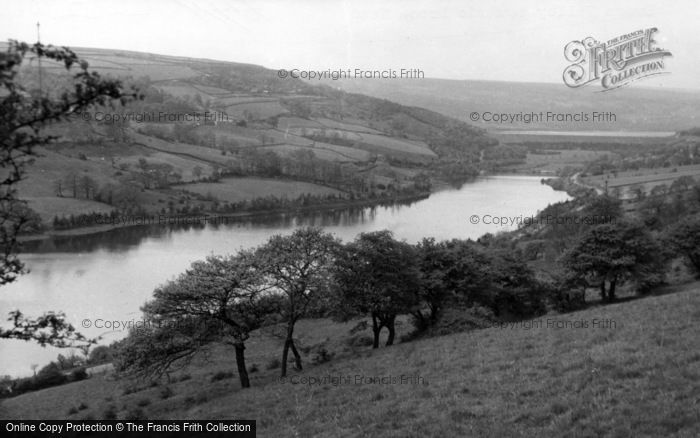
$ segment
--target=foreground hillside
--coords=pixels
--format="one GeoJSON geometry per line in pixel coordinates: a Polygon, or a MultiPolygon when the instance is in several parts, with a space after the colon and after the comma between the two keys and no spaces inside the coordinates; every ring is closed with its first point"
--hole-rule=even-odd
{"type": "Polygon", "coordinates": [[[406,343],[373,351],[367,347],[352,346],[348,333],[353,324],[336,324],[321,320],[305,321],[299,332],[307,352],[305,359],[318,358],[319,345],[336,357],[279,383],[276,369],[266,369],[264,359],[275,352],[275,342],[259,334],[247,349],[253,363],[261,365],[250,390],[240,391],[232,376],[218,381],[213,371],[233,368],[232,353],[227,358],[218,350],[209,363],[188,369],[182,382],[153,386],[99,377],[6,400],[0,406],[2,418],[65,418],[72,406],[70,418],[103,418],[108,411],[120,417],[177,418],[222,418],[257,419],[260,436],[698,436],[700,432],[700,344],[697,322],[700,316],[700,282],[667,290],[670,294],[594,308],[569,314],[545,316],[530,323],[501,328],[492,328],[406,343]],[[356,382],[356,378],[404,378],[404,384],[356,382]],[[327,381],[311,385],[301,383],[310,378],[327,381]]]}

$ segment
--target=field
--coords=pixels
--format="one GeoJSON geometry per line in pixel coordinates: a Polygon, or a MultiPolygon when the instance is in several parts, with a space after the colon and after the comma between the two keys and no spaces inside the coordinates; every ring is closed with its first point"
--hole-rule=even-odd
{"type": "Polygon", "coordinates": [[[344,118],[345,122],[341,122],[334,120],[322,118],[318,118],[318,122],[324,126],[329,128],[333,128],[343,130],[351,132],[362,132],[370,134],[382,134],[382,132],[365,126],[361,125],[362,121],[356,121],[356,123],[351,123],[354,121],[351,119],[345,119],[344,118]]]}
{"type": "Polygon", "coordinates": [[[179,186],[177,188],[203,195],[211,195],[222,201],[229,202],[238,202],[266,196],[286,197],[290,199],[294,199],[304,194],[319,195],[333,194],[342,195],[340,191],[330,188],[314,184],[302,182],[248,177],[249,178],[226,178],[216,183],[196,183],[179,186]]]}
{"type": "Polygon", "coordinates": [[[231,117],[238,119],[244,119],[248,113],[249,115],[258,119],[265,119],[287,113],[287,110],[281,106],[279,102],[275,100],[257,100],[252,102],[244,102],[225,105],[225,112],[231,117]]]}
{"type": "Polygon", "coordinates": [[[137,166],[140,158],[146,158],[149,164],[165,164],[173,166],[174,169],[178,169],[181,173],[184,181],[188,181],[195,180],[194,170],[197,166],[202,169],[202,175],[209,175],[213,172],[211,166],[207,163],[193,159],[187,158],[183,158],[179,156],[162,152],[154,152],[144,157],[134,156],[125,157],[114,161],[116,165],[127,164],[133,168],[137,166]]]}
{"type": "MultiPolygon", "coordinates": [[[[111,176],[115,169],[111,168],[109,161],[100,156],[93,156],[86,160],[81,160],[49,149],[37,148],[38,156],[33,165],[27,167],[27,177],[17,186],[22,197],[38,197],[55,196],[54,181],[61,179],[67,174],[72,172],[78,175],[87,174],[94,177],[100,184],[116,182],[111,176]]],[[[93,148],[93,153],[97,151],[93,148]]]]}
{"type": "Polygon", "coordinates": [[[239,147],[256,146],[260,145],[260,138],[259,138],[261,131],[251,129],[235,128],[225,124],[220,124],[215,127],[207,126],[201,126],[195,129],[195,132],[202,134],[210,132],[215,134],[220,143],[222,139],[229,140],[233,140],[239,147]]]}
{"type": "MultiPolygon", "coordinates": [[[[267,362],[281,341],[258,333],[246,350],[250,363],[260,369],[251,375],[253,388],[241,392],[234,377],[216,382],[211,381],[214,372],[232,369],[231,351],[214,351],[210,362],[188,370],[189,380],[160,386],[141,385],[138,392],[123,391],[134,383],[96,378],[6,400],[0,406],[2,418],[64,418],[69,408],[84,403],[88,407],[68,418],[101,418],[107,405],[114,405],[120,416],[137,407],[149,418],[257,419],[259,436],[331,436],[344,437],[367,436],[406,437],[443,436],[579,436],[652,437],[665,436],[696,437],[700,432],[700,338],[696,322],[700,315],[700,282],[667,290],[675,293],[615,304],[562,315],[550,315],[531,321],[529,325],[485,329],[412,342],[372,351],[369,347],[348,347],[348,331],[353,324],[340,325],[323,320],[303,321],[298,330],[302,345],[311,349],[321,346],[338,355],[329,362],[309,367],[281,383],[275,370],[267,370],[267,362]],[[404,383],[370,383],[368,379],[394,376],[404,383]],[[340,379],[303,385],[301,378],[340,379]],[[589,326],[572,328],[573,323],[589,326]]],[[[404,320],[400,329],[405,332],[409,326],[404,320]]],[[[307,365],[310,354],[304,353],[307,365]]]]}
{"type": "Polygon", "coordinates": [[[210,163],[217,163],[223,165],[231,158],[228,156],[222,155],[221,152],[214,149],[200,146],[174,142],[170,142],[134,132],[130,135],[136,143],[153,150],[210,163]]]}
{"type": "Polygon", "coordinates": [[[616,154],[606,151],[574,150],[562,149],[564,150],[543,150],[543,152],[552,152],[538,154],[528,153],[524,164],[509,167],[510,170],[514,170],[519,172],[538,173],[545,175],[553,175],[567,167],[579,167],[598,158],[606,156],[614,157],[616,154]]]}
{"type": "Polygon", "coordinates": [[[86,49],[77,49],[78,54],[85,58],[99,73],[137,77],[149,76],[153,81],[191,78],[200,75],[197,71],[176,61],[183,58],[161,56],[155,57],[135,52],[119,51],[100,50],[86,49]]]}
{"type": "Polygon", "coordinates": [[[316,120],[312,120],[295,117],[279,117],[277,126],[278,128],[285,131],[289,129],[305,127],[313,128],[316,127],[321,127],[323,126],[320,121],[316,120]]]}
{"type": "MultiPolygon", "coordinates": [[[[90,176],[100,187],[110,184],[116,187],[120,186],[118,165],[129,164],[133,169],[139,158],[144,158],[151,164],[159,163],[172,165],[183,174],[185,180],[191,179],[194,166],[201,166],[204,175],[211,174],[211,168],[207,162],[188,156],[157,152],[140,146],[130,146],[119,144],[94,144],[78,145],[71,143],[63,143],[44,148],[37,148],[38,155],[32,165],[27,167],[26,177],[18,184],[19,198],[28,201],[31,208],[38,212],[42,219],[50,224],[55,216],[66,216],[96,212],[111,212],[115,207],[103,203],[85,199],[81,186],[77,187],[79,200],[72,197],[72,189],[66,179],[70,174],[77,177],[90,176]],[[57,181],[62,181],[62,197],[57,196],[57,181]],[[85,154],[85,159],[76,158],[80,154],[85,154]]],[[[149,211],[159,211],[170,199],[166,193],[150,190],[137,192],[137,201],[149,211]]],[[[162,142],[175,151],[188,148],[177,149],[181,145],[162,142]]],[[[154,144],[161,141],[153,138],[154,144]]],[[[212,155],[220,160],[221,155],[212,155]]]]}
{"type": "Polygon", "coordinates": [[[209,87],[202,85],[196,85],[183,81],[174,80],[161,83],[156,87],[173,96],[182,97],[200,95],[204,98],[216,98],[223,95],[230,95],[231,93],[227,90],[214,87],[209,87]]]}
{"type": "Polygon", "coordinates": [[[24,197],[23,199],[27,201],[30,208],[37,212],[43,221],[50,224],[55,216],[66,216],[93,213],[109,213],[115,208],[107,204],[91,200],[60,197],[24,197]]]}
{"type": "Polygon", "coordinates": [[[342,122],[325,118],[319,118],[312,120],[295,117],[280,117],[278,123],[278,128],[283,130],[305,128],[326,128],[339,130],[349,132],[376,134],[382,134],[382,132],[360,124],[362,121],[356,121],[357,123],[342,122]]]}
{"type": "Polygon", "coordinates": [[[226,107],[254,103],[260,103],[264,104],[277,102],[277,99],[273,98],[265,98],[257,96],[232,96],[228,96],[219,98],[216,102],[218,105],[226,107]]]}
{"type": "Polygon", "coordinates": [[[679,166],[671,168],[639,169],[639,170],[620,172],[615,175],[601,175],[584,178],[583,181],[588,184],[604,188],[606,179],[610,188],[618,187],[623,188],[628,188],[633,185],[640,185],[647,193],[656,185],[665,185],[669,186],[677,179],[683,176],[690,176],[696,179],[700,178],[700,165],[691,165],[687,166],[679,166]]]}
{"type": "MultiPolygon", "coordinates": [[[[112,206],[91,200],[71,198],[71,190],[64,182],[63,189],[64,197],[57,197],[55,182],[63,180],[69,173],[79,176],[90,175],[100,184],[115,183],[116,181],[112,176],[115,170],[103,156],[93,156],[84,161],[67,155],[77,152],[72,150],[64,154],[58,153],[53,149],[37,148],[38,155],[33,165],[27,167],[26,178],[18,184],[18,191],[20,198],[28,202],[30,207],[38,213],[42,220],[50,224],[55,216],[68,216],[75,214],[98,212],[106,213],[113,210],[112,206]]],[[[99,153],[104,151],[93,148],[92,153],[99,153]]]]}
{"type": "MultiPolygon", "coordinates": [[[[85,55],[80,53],[90,63],[91,69],[105,75],[120,76],[129,76],[136,78],[144,76],[148,76],[154,81],[177,79],[184,79],[198,76],[198,72],[184,65],[150,62],[139,62],[137,59],[125,58],[117,56],[85,55]]],[[[58,65],[45,67],[49,70],[53,69],[58,72],[62,71],[63,67],[58,65]]]]}
{"type": "Polygon", "coordinates": [[[292,144],[287,144],[272,146],[259,147],[258,149],[265,150],[271,150],[284,155],[300,150],[308,150],[314,152],[315,156],[320,159],[329,161],[350,162],[365,161],[369,159],[369,153],[362,150],[324,143],[319,143],[299,144],[295,142],[292,144]]]}

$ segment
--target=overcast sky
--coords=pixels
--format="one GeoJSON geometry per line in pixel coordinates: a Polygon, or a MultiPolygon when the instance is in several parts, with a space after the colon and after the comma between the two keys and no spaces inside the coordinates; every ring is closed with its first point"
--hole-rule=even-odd
{"type": "Polygon", "coordinates": [[[422,69],[427,77],[561,83],[561,74],[567,63],[563,56],[563,47],[571,40],[592,36],[599,40],[606,40],[638,29],[658,27],[658,46],[673,52],[673,57],[665,61],[671,74],[644,81],[645,86],[700,89],[700,55],[696,50],[700,45],[700,0],[664,1],[656,0],[585,1],[549,0],[516,1],[335,0],[220,0],[189,1],[185,0],[28,0],[14,1],[0,0],[2,7],[0,18],[0,39],[36,40],[36,22],[41,21],[42,42],[62,45],[122,49],[259,64],[269,68],[332,69],[362,68],[375,70],[409,68],[422,69]]]}

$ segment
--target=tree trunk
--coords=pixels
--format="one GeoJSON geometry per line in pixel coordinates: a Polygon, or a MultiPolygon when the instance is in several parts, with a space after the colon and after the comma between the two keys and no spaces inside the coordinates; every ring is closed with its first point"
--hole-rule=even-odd
{"type": "Polygon", "coordinates": [[[245,358],[244,354],[245,346],[242,342],[234,345],[235,350],[237,367],[240,381],[242,388],[250,388],[250,383],[249,378],[245,363],[245,358]]]}
{"type": "Polygon", "coordinates": [[[610,283],[610,285],[608,293],[608,298],[609,302],[611,302],[615,301],[616,297],[615,296],[616,280],[612,280],[610,283]]]}
{"type": "Polygon", "coordinates": [[[295,357],[295,366],[297,370],[301,371],[302,369],[302,364],[301,357],[295,346],[293,339],[292,338],[290,345],[290,347],[295,357]]]}
{"type": "Polygon", "coordinates": [[[691,262],[691,263],[695,269],[696,273],[696,278],[700,278],[700,256],[696,256],[692,254],[686,254],[691,262]]]}
{"type": "Polygon", "coordinates": [[[430,315],[426,316],[419,310],[417,310],[412,313],[412,315],[415,321],[416,330],[419,332],[424,332],[431,325],[430,320],[432,319],[430,315]]]}
{"type": "Polygon", "coordinates": [[[395,316],[394,316],[385,324],[388,329],[389,332],[386,344],[386,346],[392,346],[395,338],[395,316]]]}
{"type": "Polygon", "coordinates": [[[287,373],[287,369],[288,355],[290,348],[295,357],[295,364],[297,369],[300,370],[302,369],[301,360],[299,353],[296,348],[293,341],[293,336],[294,326],[292,322],[288,323],[287,335],[284,346],[282,359],[281,370],[281,377],[286,377],[287,373]]]}
{"type": "Polygon", "coordinates": [[[379,338],[380,332],[382,327],[378,325],[377,317],[373,314],[372,317],[373,326],[372,328],[374,337],[373,340],[373,349],[377,349],[379,346],[379,338]]]}
{"type": "Polygon", "coordinates": [[[606,291],[605,280],[603,280],[600,285],[600,289],[601,297],[602,301],[607,301],[607,296],[606,291]]]}
{"type": "Polygon", "coordinates": [[[439,305],[435,304],[430,306],[430,325],[433,326],[436,324],[438,319],[439,313],[441,309],[439,305]]]}
{"type": "Polygon", "coordinates": [[[286,377],[287,373],[287,367],[288,353],[290,345],[290,339],[286,339],[285,342],[283,350],[282,360],[281,367],[281,377],[286,377]]]}

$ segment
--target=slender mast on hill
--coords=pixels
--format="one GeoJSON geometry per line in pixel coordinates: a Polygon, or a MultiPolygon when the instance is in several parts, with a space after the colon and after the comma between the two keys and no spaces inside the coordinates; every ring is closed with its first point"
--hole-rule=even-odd
{"type": "MultiPolygon", "coordinates": [[[[41,56],[38,56],[39,81],[39,95],[43,94],[43,80],[42,75],[41,60],[41,56]]],[[[37,22],[37,42],[40,43],[40,24],[41,23],[37,22]]]]}

